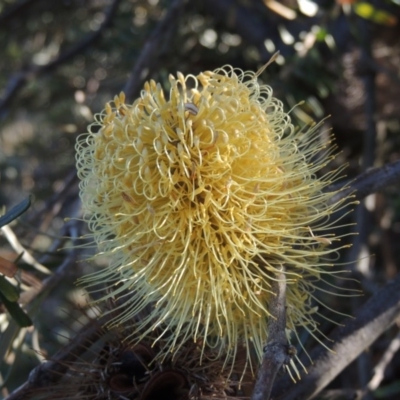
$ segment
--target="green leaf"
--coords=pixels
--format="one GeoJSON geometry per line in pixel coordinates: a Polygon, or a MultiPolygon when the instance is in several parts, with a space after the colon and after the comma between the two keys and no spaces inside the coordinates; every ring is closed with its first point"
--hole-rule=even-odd
{"type": "Polygon", "coordinates": [[[372,4],[365,2],[359,2],[354,5],[354,9],[356,14],[363,18],[379,24],[391,26],[395,25],[397,22],[397,17],[383,10],[375,8],[372,4]]]}
{"type": "Polygon", "coordinates": [[[32,322],[28,315],[24,312],[17,302],[15,302],[9,301],[0,291],[0,298],[6,308],[7,309],[11,316],[19,326],[24,327],[31,326],[32,322]]]}
{"type": "Polygon", "coordinates": [[[17,289],[2,275],[0,275],[0,291],[7,300],[11,302],[16,302],[19,298],[19,294],[17,289]]]}
{"type": "Polygon", "coordinates": [[[4,226],[8,224],[14,220],[22,214],[30,207],[31,203],[31,196],[29,196],[29,197],[10,210],[4,215],[0,217],[0,227],[4,226]]]}

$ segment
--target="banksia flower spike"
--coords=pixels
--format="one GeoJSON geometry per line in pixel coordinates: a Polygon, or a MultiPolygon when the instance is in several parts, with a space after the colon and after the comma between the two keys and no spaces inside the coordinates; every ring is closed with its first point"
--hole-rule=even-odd
{"type": "Polygon", "coordinates": [[[328,200],[334,194],[325,189],[341,174],[339,169],[317,178],[317,174],[332,160],[334,147],[321,141],[317,125],[297,131],[280,101],[274,98],[271,87],[258,83],[259,73],[245,72],[227,66],[212,72],[169,78],[171,89],[167,98],[160,85],[152,81],[146,83],[139,98],[132,104],[126,104],[122,93],[99,114],[87,133],[80,136],[76,145],[78,175],[81,180],[80,189],[86,220],[102,255],[109,256],[109,267],[83,278],[82,282],[90,289],[103,282],[110,282],[108,297],[121,295],[126,308],[114,321],[115,325],[123,322],[151,304],[153,310],[132,333],[141,339],[154,329],[172,332],[158,356],[174,352],[189,338],[234,356],[238,345],[245,345],[250,360],[251,347],[260,358],[266,339],[269,301],[274,294],[270,287],[277,274],[284,269],[287,282],[287,329],[295,331],[297,326],[306,326],[312,333],[316,328],[311,301],[314,284],[331,264],[328,256],[339,248],[328,245],[341,239],[333,235],[332,213],[346,205],[347,199],[329,205],[328,200]]]}

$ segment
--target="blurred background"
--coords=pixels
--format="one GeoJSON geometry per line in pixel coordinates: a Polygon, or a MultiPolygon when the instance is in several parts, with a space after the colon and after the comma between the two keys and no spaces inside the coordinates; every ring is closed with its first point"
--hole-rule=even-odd
{"type": "MultiPolygon", "coordinates": [[[[302,126],[325,118],[321,136],[330,129],[334,132],[340,152],[331,168],[347,163],[346,176],[350,179],[372,167],[378,167],[400,159],[400,0],[214,0],[192,1],[142,0],[0,0],[0,199],[1,215],[31,195],[33,203],[26,213],[2,230],[0,237],[0,258],[17,264],[18,273],[8,280],[19,290],[21,303],[33,321],[33,326],[20,328],[0,304],[0,398],[6,398],[9,393],[27,380],[30,370],[66,344],[89,318],[80,308],[87,308],[83,290],[73,285],[77,278],[93,270],[94,264],[81,261],[91,253],[85,249],[72,249],[77,243],[70,239],[72,230],[79,236],[86,229],[77,221],[63,219],[79,217],[78,181],[75,175],[75,141],[106,103],[123,89],[131,101],[138,96],[145,79],[154,79],[167,88],[169,73],[195,74],[229,64],[242,69],[256,71],[279,50],[276,62],[268,67],[260,79],[274,89],[274,93],[285,105],[296,125],[302,126]]],[[[343,261],[361,259],[354,268],[365,296],[351,302],[327,296],[323,299],[330,307],[349,313],[379,287],[397,275],[400,267],[400,195],[398,186],[390,186],[381,192],[370,196],[352,217],[360,233],[350,254],[342,254],[343,261]]],[[[371,378],[374,366],[399,332],[396,324],[330,385],[329,390],[358,389],[366,386],[371,378]]],[[[400,354],[394,354],[382,379],[368,395],[372,399],[400,399],[400,354]]],[[[311,338],[305,338],[305,345],[315,345],[311,338]]]]}

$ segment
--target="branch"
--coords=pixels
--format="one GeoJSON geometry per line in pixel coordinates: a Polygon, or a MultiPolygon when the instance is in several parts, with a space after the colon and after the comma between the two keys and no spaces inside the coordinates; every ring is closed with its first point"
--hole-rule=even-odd
{"type": "Polygon", "coordinates": [[[68,50],[60,54],[57,58],[42,66],[32,65],[28,69],[19,72],[12,76],[9,81],[5,90],[5,93],[0,100],[0,118],[3,115],[10,101],[14,98],[17,93],[25,84],[28,80],[36,77],[46,72],[51,71],[72,58],[76,55],[82,52],[98,39],[99,39],[105,29],[110,25],[119,4],[122,0],[114,0],[106,10],[105,13],[105,19],[98,29],[86,37],[80,42],[73,46],[68,50]]]}
{"type": "MultiPolygon", "coordinates": [[[[245,42],[256,47],[260,55],[261,62],[267,62],[275,51],[278,51],[284,56],[289,56],[293,55],[293,46],[286,45],[282,40],[278,27],[281,22],[290,32],[292,24],[280,17],[278,17],[271,12],[263,5],[260,6],[266,9],[262,14],[259,9],[255,7],[256,2],[249,3],[239,2],[236,0],[204,0],[204,13],[211,15],[215,20],[217,24],[223,24],[228,31],[233,31],[242,37],[245,42]],[[265,48],[265,39],[271,40],[274,44],[275,50],[272,54],[265,48]]],[[[298,20],[289,21],[298,25],[298,20]]],[[[302,30],[308,30],[304,26],[302,30]]]]}
{"type": "MultiPolygon", "coordinates": [[[[387,164],[383,167],[370,169],[367,171],[359,175],[349,184],[347,183],[348,188],[347,188],[335,194],[329,201],[331,205],[353,193],[358,200],[360,200],[371,194],[376,192],[390,185],[400,182],[400,160],[387,164]]],[[[334,191],[339,189],[344,186],[343,183],[331,186],[327,189],[334,191]]]]}
{"type": "Polygon", "coordinates": [[[400,349],[400,333],[399,332],[395,338],[392,341],[389,346],[384,353],[381,359],[377,364],[374,369],[374,375],[368,384],[366,389],[369,391],[373,391],[377,389],[384,378],[384,373],[388,365],[389,365],[397,351],[400,349]]]}
{"type": "Polygon", "coordinates": [[[44,298],[61,283],[69,273],[71,268],[76,264],[77,249],[76,242],[80,235],[79,222],[72,220],[67,222],[64,229],[66,233],[62,236],[69,237],[72,241],[73,247],[63,259],[63,261],[56,269],[53,274],[43,280],[40,286],[33,287],[28,291],[24,293],[24,301],[29,304],[29,311],[36,312],[40,305],[41,301],[40,297],[44,298]]]}
{"type": "Polygon", "coordinates": [[[274,399],[281,400],[304,400],[311,399],[325,387],[346,367],[354,360],[398,319],[400,311],[400,273],[395,280],[386,285],[363,305],[356,314],[356,318],[350,318],[345,321],[343,326],[337,327],[329,337],[335,342],[330,351],[320,346],[309,354],[315,363],[308,369],[308,374],[302,377],[301,381],[295,385],[291,385],[288,377],[284,377],[279,381],[273,391],[274,399]]]}
{"type": "MultiPolygon", "coordinates": [[[[27,400],[29,394],[32,390],[36,390],[55,383],[62,378],[63,374],[68,368],[68,363],[73,362],[81,356],[100,335],[105,324],[110,318],[110,313],[101,318],[92,320],[87,324],[71,339],[70,343],[61,349],[48,361],[39,365],[31,371],[27,382],[15,390],[8,396],[6,400],[27,400]]],[[[76,255],[77,247],[74,247],[65,258],[63,262],[51,276],[44,280],[41,286],[37,288],[32,288],[30,292],[26,292],[25,300],[31,302],[29,308],[34,311],[39,309],[40,303],[39,296],[47,294],[52,290],[56,288],[65,277],[69,271],[70,267],[76,263],[76,255]]],[[[69,229],[69,236],[74,241],[79,237],[78,228],[72,220],[65,229],[69,229]]]]}
{"type": "Polygon", "coordinates": [[[80,205],[76,206],[77,197],[78,199],[76,188],[79,181],[77,175],[75,167],[73,167],[64,179],[62,183],[55,193],[52,194],[40,207],[40,209],[36,209],[35,212],[27,216],[22,222],[28,225],[32,231],[32,225],[39,225],[39,230],[46,231],[48,228],[49,218],[53,219],[62,209],[63,213],[61,217],[68,215],[69,217],[77,215],[80,209],[80,205]]]}
{"type": "Polygon", "coordinates": [[[159,52],[161,44],[163,44],[168,31],[173,27],[176,26],[176,18],[183,4],[183,0],[175,0],[169,8],[166,14],[158,23],[145,44],[142,51],[139,56],[127,82],[126,83],[123,90],[128,101],[132,101],[137,96],[144,81],[149,74],[157,58],[157,53],[159,52]]]}
{"type": "Polygon", "coordinates": [[[264,354],[251,400],[268,400],[275,380],[278,372],[282,366],[290,361],[288,353],[288,343],[285,332],[286,324],[286,278],[283,271],[277,276],[271,289],[276,295],[272,300],[269,309],[270,313],[273,317],[269,318],[268,331],[268,339],[267,344],[264,349],[264,354]]]}
{"type": "Polygon", "coordinates": [[[68,364],[78,359],[87,349],[91,344],[97,340],[103,329],[104,324],[108,321],[104,316],[102,319],[94,320],[87,324],[72,338],[70,343],[65,346],[52,357],[52,359],[39,365],[30,372],[28,381],[11,393],[5,400],[26,400],[31,392],[40,388],[54,384],[61,379],[68,368],[68,364]]]}

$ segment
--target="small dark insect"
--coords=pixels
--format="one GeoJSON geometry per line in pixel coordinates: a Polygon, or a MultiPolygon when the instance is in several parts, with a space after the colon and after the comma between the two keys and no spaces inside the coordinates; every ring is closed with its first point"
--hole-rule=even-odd
{"type": "Polygon", "coordinates": [[[197,115],[199,110],[193,103],[185,103],[184,106],[186,111],[193,115],[197,115]]]}

